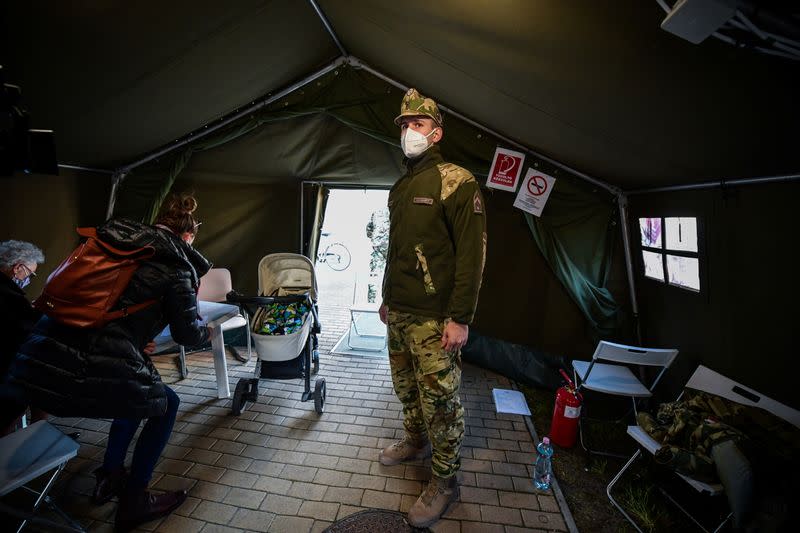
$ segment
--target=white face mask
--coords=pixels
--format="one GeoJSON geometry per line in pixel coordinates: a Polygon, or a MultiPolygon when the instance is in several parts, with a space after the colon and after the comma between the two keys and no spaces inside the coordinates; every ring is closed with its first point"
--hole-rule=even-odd
{"type": "Polygon", "coordinates": [[[431,143],[429,143],[428,138],[435,132],[437,128],[434,128],[428,135],[424,135],[417,131],[407,127],[401,135],[401,146],[406,157],[413,158],[421,154],[430,147],[431,143]]]}

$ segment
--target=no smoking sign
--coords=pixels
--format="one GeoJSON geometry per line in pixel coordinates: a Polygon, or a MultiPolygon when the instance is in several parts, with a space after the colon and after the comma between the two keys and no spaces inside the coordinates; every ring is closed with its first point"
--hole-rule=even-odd
{"type": "Polygon", "coordinates": [[[544,194],[548,189],[548,185],[547,181],[543,176],[539,175],[532,175],[527,181],[527,188],[530,194],[534,196],[540,196],[544,194]]]}
{"type": "Polygon", "coordinates": [[[542,212],[556,181],[553,177],[533,169],[529,169],[525,178],[525,186],[519,189],[517,196],[513,205],[536,216],[541,216],[542,212]]]}

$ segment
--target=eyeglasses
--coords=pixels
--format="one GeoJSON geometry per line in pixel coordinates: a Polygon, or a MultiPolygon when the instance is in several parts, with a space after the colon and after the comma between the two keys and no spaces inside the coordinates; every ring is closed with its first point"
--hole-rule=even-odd
{"type": "Polygon", "coordinates": [[[27,275],[30,277],[37,277],[37,274],[23,263],[21,263],[20,266],[24,268],[28,271],[29,274],[27,275]]]}

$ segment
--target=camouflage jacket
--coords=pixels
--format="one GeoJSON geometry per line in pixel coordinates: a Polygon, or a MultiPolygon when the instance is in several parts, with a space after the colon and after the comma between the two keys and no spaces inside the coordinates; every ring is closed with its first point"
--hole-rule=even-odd
{"type": "Polygon", "coordinates": [[[763,460],[767,456],[776,463],[789,464],[797,461],[796,455],[800,447],[798,430],[785,421],[760,408],[743,405],[709,393],[688,389],[679,401],[661,404],[654,419],[649,413],[639,413],[637,422],[652,437],[663,446],[654,454],[657,462],[671,467],[679,472],[707,482],[718,482],[716,466],[712,458],[712,448],[718,443],[731,440],[752,460],[752,449],[757,449],[763,460]]]}
{"type": "Polygon", "coordinates": [[[419,157],[407,162],[407,171],[391,189],[388,201],[390,224],[388,255],[383,287],[383,302],[392,310],[434,318],[451,318],[458,323],[470,324],[475,313],[485,260],[486,246],[486,217],[484,203],[479,186],[472,174],[459,166],[443,162],[438,145],[434,145],[419,157]]]}

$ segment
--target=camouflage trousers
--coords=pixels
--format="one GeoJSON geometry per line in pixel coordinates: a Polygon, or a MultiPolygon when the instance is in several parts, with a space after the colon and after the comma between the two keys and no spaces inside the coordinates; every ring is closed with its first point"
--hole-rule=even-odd
{"type": "Polygon", "coordinates": [[[434,474],[443,478],[453,477],[460,467],[460,450],[464,432],[464,412],[459,395],[461,379],[461,351],[446,352],[440,344],[445,321],[426,318],[411,314],[388,311],[388,340],[390,365],[395,392],[403,406],[404,429],[411,438],[423,438],[426,434],[432,445],[432,469],[434,474]]]}

